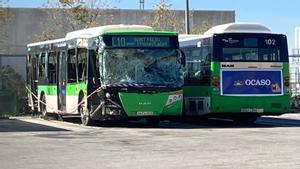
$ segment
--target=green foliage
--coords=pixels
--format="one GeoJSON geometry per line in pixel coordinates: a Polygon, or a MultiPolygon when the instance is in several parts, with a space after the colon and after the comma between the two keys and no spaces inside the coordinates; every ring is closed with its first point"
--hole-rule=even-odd
{"type": "Polygon", "coordinates": [[[25,84],[25,82],[24,82],[19,74],[15,72],[15,70],[8,65],[4,66],[0,69],[0,89],[16,93],[17,97],[18,108],[19,108],[18,112],[14,112],[17,113],[21,113],[28,112],[27,99],[25,84]]]}
{"type": "MultiPolygon", "coordinates": [[[[185,22],[183,13],[178,13],[177,16],[175,10],[171,10],[172,6],[172,5],[169,0],[159,0],[154,6],[154,13],[152,17],[145,15],[142,24],[148,25],[151,26],[157,30],[161,30],[174,31],[183,33],[184,32],[184,28],[185,22]]],[[[198,34],[203,33],[208,30],[211,26],[208,21],[203,21],[200,26],[195,24],[191,26],[191,33],[194,34],[198,34]]],[[[190,11],[190,17],[193,17],[193,11],[190,11]]]]}
{"type": "Polygon", "coordinates": [[[153,20],[150,25],[157,30],[162,30],[175,31],[179,32],[183,31],[183,25],[184,27],[183,19],[176,16],[176,12],[171,10],[172,4],[168,1],[170,0],[159,0],[159,1],[154,7],[154,15],[153,20]]]}
{"type": "Polygon", "coordinates": [[[7,6],[8,0],[0,0],[0,32],[0,53],[3,53],[4,48],[8,47],[7,38],[8,37],[7,32],[5,28],[6,24],[11,20],[12,16],[12,15],[8,7],[7,6]]]}
{"type": "Polygon", "coordinates": [[[208,21],[203,21],[201,25],[193,26],[191,32],[193,34],[202,34],[204,33],[212,27],[209,23],[208,21]]]}
{"type": "Polygon", "coordinates": [[[45,30],[41,34],[35,36],[40,40],[47,40],[56,38],[64,36],[68,32],[81,29],[97,26],[103,24],[100,22],[106,21],[113,22],[113,17],[109,9],[111,0],[84,0],[86,1],[78,0],[62,0],[56,1],[50,0],[46,0],[45,5],[44,3],[44,8],[47,13],[49,17],[47,22],[43,22],[43,26],[42,30],[45,30]]]}

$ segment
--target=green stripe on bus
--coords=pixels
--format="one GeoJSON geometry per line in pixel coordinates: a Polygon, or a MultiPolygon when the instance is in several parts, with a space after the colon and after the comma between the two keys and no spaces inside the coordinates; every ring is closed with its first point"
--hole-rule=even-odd
{"type": "Polygon", "coordinates": [[[87,85],[84,83],[80,83],[78,84],[67,84],[66,88],[66,92],[68,96],[78,96],[80,91],[83,91],[85,96],[86,96],[87,92],[87,85]]]}
{"type": "MultiPolygon", "coordinates": [[[[85,96],[87,95],[87,85],[84,83],[80,83],[76,84],[67,84],[66,87],[66,95],[69,96],[78,96],[80,91],[83,91],[85,96]]],[[[38,92],[40,95],[43,91],[47,96],[57,96],[57,86],[56,84],[50,85],[51,84],[47,85],[38,85],[38,92]]]]}

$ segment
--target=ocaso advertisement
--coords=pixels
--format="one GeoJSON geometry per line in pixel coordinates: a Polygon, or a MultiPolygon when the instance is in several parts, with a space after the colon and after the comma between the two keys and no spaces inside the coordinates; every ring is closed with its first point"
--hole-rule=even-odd
{"type": "Polygon", "coordinates": [[[226,69],[221,71],[221,94],[224,95],[238,95],[242,96],[243,95],[248,96],[246,95],[257,96],[277,95],[281,95],[283,94],[282,77],[282,71],[280,70],[230,70],[226,69]]]}

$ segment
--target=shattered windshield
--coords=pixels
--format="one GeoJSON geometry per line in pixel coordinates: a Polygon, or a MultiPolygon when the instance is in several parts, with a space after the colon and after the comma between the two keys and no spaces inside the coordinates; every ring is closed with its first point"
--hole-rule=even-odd
{"type": "Polygon", "coordinates": [[[143,83],[157,85],[164,85],[183,86],[183,80],[180,59],[180,51],[173,49],[115,49],[104,49],[102,57],[104,57],[100,61],[103,66],[102,75],[102,83],[107,84],[134,83],[143,83]]]}

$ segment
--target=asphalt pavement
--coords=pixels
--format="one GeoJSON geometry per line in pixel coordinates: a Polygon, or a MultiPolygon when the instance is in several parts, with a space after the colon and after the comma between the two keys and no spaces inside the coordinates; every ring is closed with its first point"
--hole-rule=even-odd
{"type": "Polygon", "coordinates": [[[14,169],[18,168],[27,169],[55,169],[59,168],[70,169],[80,169],[84,168],[99,169],[113,169],[117,168],[128,169],[164,169],[168,168],[183,169],[193,169],[210,168],[214,169],[229,168],[234,168],[291,169],[300,169],[300,114],[288,114],[278,117],[262,117],[253,125],[238,125],[229,121],[215,120],[207,120],[188,122],[174,122],[164,121],[156,128],[147,127],[143,122],[129,122],[112,125],[90,127],[82,126],[75,118],[66,122],[42,120],[38,118],[22,117],[0,120],[0,168],[7,169],[14,169]]]}

